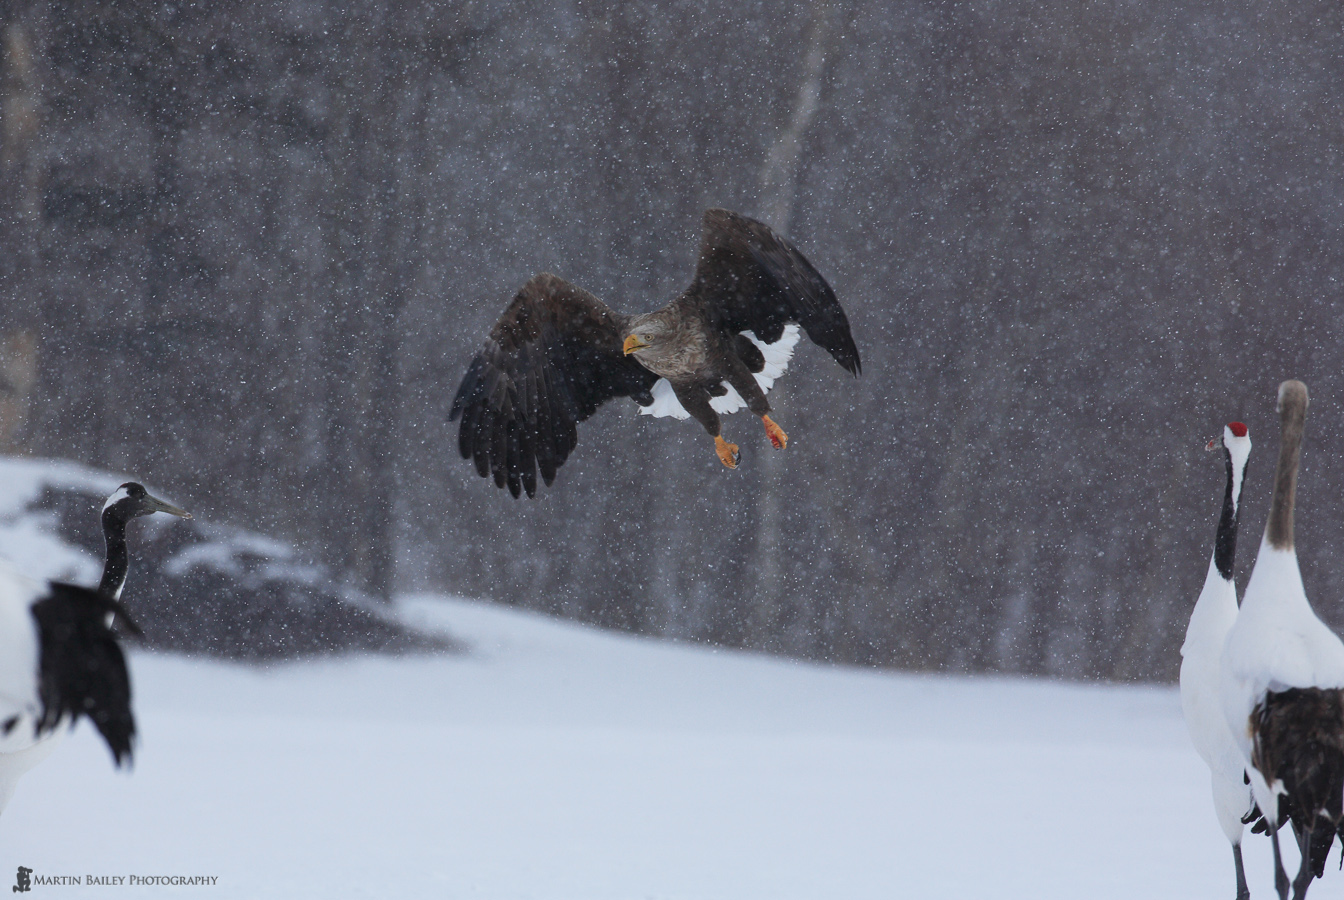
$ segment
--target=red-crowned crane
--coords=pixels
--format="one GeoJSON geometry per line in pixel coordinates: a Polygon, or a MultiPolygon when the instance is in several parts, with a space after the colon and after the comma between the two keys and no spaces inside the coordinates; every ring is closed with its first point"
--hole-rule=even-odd
{"type": "Polygon", "coordinates": [[[1301,850],[1301,864],[1291,885],[1296,899],[1304,898],[1312,878],[1320,876],[1344,813],[1344,644],[1315,614],[1306,596],[1296,556],[1293,529],[1296,479],[1308,400],[1307,388],[1299,380],[1281,383],[1278,396],[1281,436],[1271,509],[1261,546],[1235,623],[1231,629],[1223,652],[1221,693],[1225,716],[1242,755],[1257,805],[1267,821],[1274,847],[1276,888],[1281,900],[1287,900],[1289,884],[1281,859],[1277,829],[1286,817],[1301,850]]]}
{"type": "Polygon", "coordinates": [[[115,614],[135,630],[118,603],[129,565],[124,531],[131,518],[159,512],[190,518],[186,512],[149,495],[140,484],[126,482],[108,498],[101,515],[107,549],[103,577],[97,590],[56,582],[40,582],[25,577],[8,564],[0,563],[0,812],[7,804],[20,777],[52,752],[60,735],[82,715],[88,717],[103,737],[117,765],[130,760],[135,729],[128,672],[120,646],[110,627],[115,614]]]}
{"type": "Polygon", "coordinates": [[[1192,613],[1181,652],[1180,693],[1185,720],[1193,745],[1209,767],[1214,806],[1217,818],[1232,847],[1238,900],[1246,900],[1250,897],[1242,859],[1243,816],[1252,808],[1251,794],[1245,780],[1245,764],[1225,718],[1220,696],[1220,666],[1225,641],[1239,614],[1234,577],[1234,566],[1241,496],[1251,444],[1246,425],[1236,421],[1225,426],[1221,437],[1209,442],[1208,449],[1222,447],[1226,466],[1226,485],[1211,558],[1204,585],[1192,613]]]}

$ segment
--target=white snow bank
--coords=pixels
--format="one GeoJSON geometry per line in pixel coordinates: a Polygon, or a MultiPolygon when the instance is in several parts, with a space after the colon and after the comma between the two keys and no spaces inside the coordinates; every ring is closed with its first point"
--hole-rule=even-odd
{"type": "MultiPolygon", "coordinates": [[[[102,500],[131,477],[97,470],[68,461],[0,456],[0,556],[8,558],[32,578],[95,583],[101,575],[102,559],[60,538],[55,513],[32,508],[46,489],[90,495],[101,502],[89,508],[90,521],[97,523],[102,500]]],[[[194,568],[210,568],[251,585],[269,579],[283,579],[312,585],[327,581],[323,568],[298,560],[292,546],[252,531],[195,520],[187,527],[178,520],[170,520],[174,526],[191,528],[198,538],[165,562],[164,569],[172,576],[182,576],[194,568]]],[[[159,516],[145,518],[141,527],[152,529],[169,527],[169,517],[159,516]]],[[[151,486],[151,493],[171,499],[151,486]]]]}
{"type": "MultiPolygon", "coordinates": [[[[0,556],[6,557],[28,576],[36,579],[96,583],[101,574],[101,560],[57,537],[55,515],[49,512],[31,511],[27,508],[39,499],[44,489],[87,490],[105,497],[127,479],[65,461],[0,457],[0,556]]],[[[92,508],[89,515],[98,516],[98,508],[92,508]]]]}
{"type": "MultiPolygon", "coordinates": [[[[91,729],[83,727],[22,784],[0,823],[0,877],[27,865],[37,874],[198,874],[219,876],[212,888],[99,888],[99,896],[303,897],[568,898],[947,898],[1224,898],[1232,893],[1231,855],[1211,812],[1205,767],[1187,743],[1175,690],[906,675],[832,668],[620,636],[493,606],[422,597],[403,603],[405,617],[427,628],[447,627],[476,646],[467,656],[330,659],[261,669],[138,654],[132,657],[142,738],[134,773],[115,773],[91,729]]],[[[1267,841],[1248,837],[1247,864],[1256,896],[1272,896],[1267,841]]],[[[1321,893],[1326,897],[1344,882],[1331,861],[1321,893]]],[[[42,890],[85,896],[75,887],[42,890]]]]}

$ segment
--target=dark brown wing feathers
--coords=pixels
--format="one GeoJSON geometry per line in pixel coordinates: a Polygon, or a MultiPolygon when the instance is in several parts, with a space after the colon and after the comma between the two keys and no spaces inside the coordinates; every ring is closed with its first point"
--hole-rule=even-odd
{"type": "Polygon", "coordinates": [[[797,249],[763,223],[722,209],[709,209],[704,215],[701,251],[695,279],[687,293],[707,311],[728,337],[748,329],[766,344],[778,340],[787,322],[798,322],[811,340],[828,351],[841,366],[856,376],[861,370],[860,358],[846,316],[829,284],[797,249]]]}
{"type": "Polygon", "coordinates": [[[1315,877],[1322,877],[1326,858],[1338,833],[1344,840],[1344,689],[1292,688],[1281,692],[1269,692],[1253,712],[1253,762],[1270,782],[1281,781],[1285,792],[1280,798],[1280,810],[1293,824],[1296,831],[1310,836],[1310,859],[1315,877]]]}
{"type": "Polygon", "coordinates": [[[589,417],[604,401],[628,395],[647,405],[653,401],[649,392],[658,377],[621,352],[628,320],[585,291],[551,274],[535,276],[522,288],[496,324],[482,351],[473,361],[458,390],[448,418],[461,420],[458,448],[463,458],[474,460],[477,472],[518,497],[522,491],[535,497],[537,471],[548,486],[577,443],[577,423],[589,417]]]}

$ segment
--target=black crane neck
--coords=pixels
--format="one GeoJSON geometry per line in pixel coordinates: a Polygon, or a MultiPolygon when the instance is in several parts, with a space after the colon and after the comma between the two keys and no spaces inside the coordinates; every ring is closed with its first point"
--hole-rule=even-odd
{"type": "Polygon", "coordinates": [[[102,521],[106,547],[106,556],[103,574],[98,589],[100,594],[114,599],[118,599],[127,577],[129,558],[125,534],[127,521],[110,509],[103,513],[102,521]]]}
{"type": "Polygon", "coordinates": [[[1223,579],[1231,581],[1233,577],[1240,508],[1240,496],[1233,496],[1235,491],[1239,495],[1244,484],[1244,469],[1239,484],[1234,469],[1234,462],[1231,452],[1225,448],[1227,478],[1224,499],[1216,534],[1214,556],[1215,567],[1223,579]]]}

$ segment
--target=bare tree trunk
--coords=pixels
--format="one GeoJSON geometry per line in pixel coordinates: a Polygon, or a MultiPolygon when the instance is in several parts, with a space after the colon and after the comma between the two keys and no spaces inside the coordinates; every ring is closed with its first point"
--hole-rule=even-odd
{"type": "Polygon", "coordinates": [[[367,464],[369,468],[370,517],[366,520],[366,541],[369,547],[365,587],[376,596],[389,600],[395,585],[399,439],[402,419],[401,317],[419,270],[418,253],[426,213],[424,176],[428,154],[425,121],[429,110],[423,53],[388,49],[383,71],[405,73],[406,86],[390,75],[385,78],[374,120],[377,124],[377,153],[383,172],[376,201],[381,205],[379,238],[376,249],[377,298],[372,301],[371,341],[372,359],[370,414],[364,425],[367,464]]]}
{"type": "Polygon", "coordinates": [[[27,418],[32,391],[37,377],[38,346],[35,334],[27,330],[15,330],[0,335],[0,453],[17,454],[22,448],[22,437],[27,418]]]}
{"type": "MultiPolygon", "coordinates": [[[[760,203],[763,219],[776,231],[787,235],[794,216],[799,172],[805,135],[819,108],[830,34],[831,4],[826,0],[815,0],[800,86],[788,125],[777,138],[768,155],[762,172],[760,203]]],[[[757,593],[748,616],[747,642],[756,647],[770,646],[779,640],[780,598],[784,592],[785,575],[781,560],[782,515],[780,498],[781,462],[778,453],[766,453],[760,461],[760,489],[756,503],[757,515],[755,565],[757,593]]],[[[771,402],[776,405],[778,394],[771,402]]]]}
{"type": "MultiPolygon", "coordinates": [[[[327,518],[323,523],[328,561],[352,575],[359,586],[373,596],[389,601],[395,586],[399,441],[402,423],[401,318],[419,272],[418,251],[426,213],[424,176],[427,169],[430,50],[394,20],[395,4],[366,10],[368,21],[349,13],[344,20],[351,50],[338,64],[336,128],[330,152],[335,200],[331,213],[333,288],[326,352],[328,424],[326,439],[327,518]]],[[[445,43],[466,46],[480,35],[470,28],[445,43]]]]}
{"type": "Polygon", "coordinates": [[[831,4],[826,0],[815,0],[801,81],[789,124],[777,138],[767,157],[761,179],[761,209],[765,222],[778,231],[787,234],[795,211],[798,175],[801,164],[804,138],[820,106],[820,96],[827,63],[828,43],[830,35],[831,4]]]}
{"type": "MultiPolygon", "coordinates": [[[[40,90],[33,53],[32,40],[27,28],[17,22],[11,22],[3,29],[3,74],[0,78],[0,180],[6,194],[8,226],[19,234],[20,243],[10,248],[13,259],[21,268],[16,279],[7,279],[13,286],[30,277],[36,255],[36,242],[40,210],[38,147],[41,133],[40,90]]],[[[6,305],[11,311],[20,298],[5,296],[6,305]]]]}
{"type": "MultiPolygon", "coordinates": [[[[40,318],[37,279],[39,200],[38,144],[41,132],[40,91],[29,29],[16,20],[4,23],[0,77],[0,201],[0,235],[7,249],[0,265],[0,453],[19,453],[31,395],[37,377],[38,345],[35,327],[40,318]]],[[[4,19],[10,19],[11,10],[4,9],[4,19]]]]}

